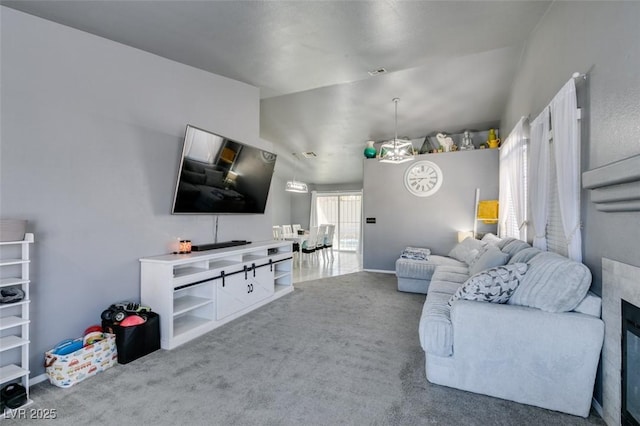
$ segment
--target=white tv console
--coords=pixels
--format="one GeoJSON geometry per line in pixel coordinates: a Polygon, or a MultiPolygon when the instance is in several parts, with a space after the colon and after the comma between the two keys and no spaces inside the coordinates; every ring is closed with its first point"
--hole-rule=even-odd
{"type": "Polygon", "coordinates": [[[150,307],[160,316],[161,348],[172,349],[293,291],[292,275],[293,257],[291,241],[264,241],[245,245],[184,254],[174,254],[141,258],[141,303],[150,307]]]}

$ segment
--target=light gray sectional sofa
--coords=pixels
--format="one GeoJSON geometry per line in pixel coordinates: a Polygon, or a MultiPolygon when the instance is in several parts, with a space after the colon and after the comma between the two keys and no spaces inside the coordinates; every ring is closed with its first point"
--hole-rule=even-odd
{"type": "Polygon", "coordinates": [[[456,246],[447,256],[430,255],[427,260],[403,262],[410,259],[398,259],[397,268],[399,290],[427,294],[419,324],[419,339],[425,354],[426,375],[429,382],[585,417],[589,415],[597,367],[604,336],[604,325],[600,318],[601,299],[590,291],[591,273],[586,266],[553,253],[541,251],[520,240],[502,239],[489,235],[482,241],[469,238],[456,246]]]}

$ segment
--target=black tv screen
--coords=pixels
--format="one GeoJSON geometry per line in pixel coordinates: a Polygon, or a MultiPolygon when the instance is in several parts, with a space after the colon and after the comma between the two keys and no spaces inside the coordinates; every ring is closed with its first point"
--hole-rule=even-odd
{"type": "Polygon", "coordinates": [[[276,159],[276,154],[248,145],[244,144],[187,124],[174,197],[172,214],[224,214],[228,213],[247,214],[260,214],[264,213],[276,159]]]}

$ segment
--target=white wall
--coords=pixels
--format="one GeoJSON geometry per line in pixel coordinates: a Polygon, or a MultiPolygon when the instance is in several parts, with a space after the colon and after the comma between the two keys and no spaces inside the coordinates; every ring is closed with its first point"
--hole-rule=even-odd
{"type": "MultiPolygon", "coordinates": [[[[190,238],[195,242],[213,242],[215,216],[172,216],[170,212],[183,136],[187,123],[266,149],[273,147],[259,138],[259,90],[248,85],[176,63],[154,55],[0,6],[1,20],[1,101],[0,216],[29,219],[29,231],[35,232],[32,296],[32,376],[42,373],[43,353],[62,339],[79,336],[87,326],[99,322],[101,311],[111,303],[128,299],[139,300],[139,258],[169,252],[176,237],[190,238]]],[[[264,215],[219,215],[219,240],[241,239],[262,240],[271,238],[271,199],[264,215]]]]}
{"type": "Polygon", "coordinates": [[[279,176],[276,172],[273,177],[270,190],[269,201],[271,204],[272,220],[272,224],[275,225],[291,224],[291,193],[285,191],[286,182],[288,178],[279,176]]]}

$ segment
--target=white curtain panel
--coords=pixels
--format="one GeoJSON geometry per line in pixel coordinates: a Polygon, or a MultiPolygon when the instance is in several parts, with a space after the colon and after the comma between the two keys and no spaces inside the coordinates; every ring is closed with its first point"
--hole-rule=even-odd
{"type": "Polygon", "coordinates": [[[549,167],[549,107],[545,107],[543,111],[530,123],[530,150],[529,185],[530,215],[532,226],[534,231],[533,246],[543,251],[547,250],[546,230],[548,203],[549,167]]]}
{"type": "Polygon", "coordinates": [[[522,117],[504,142],[500,150],[500,191],[499,202],[502,207],[499,211],[499,222],[504,236],[517,238],[522,240],[526,240],[526,188],[525,184],[526,168],[526,154],[528,135],[528,121],[527,117],[522,117]],[[515,218],[515,229],[505,225],[510,214],[515,218]]]}
{"type": "Polygon", "coordinates": [[[310,229],[319,225],[318,221],[317,204],[317,195],[318,197],[317,191],[313,190],[311,193],[311,201],[310,212],[309,229],[310,229]]]}
{"type": "Polygon", "coordinates": [[[510,194],[509,175],[508,167],[503,160],[501,151],[499,166],[499,196],[498,203],[499,201],[498,220],[498,236],[502,238],[510,237],[510,233],[507,226],[508,215],[507,208],[509,205],[510,194]]]}
{"type": "Polygon", "coordinates": [[[565,237],[567,241],[568,257],[581,263],[582,253],[580,210],[580,149],[577,104],[575,82],[572,77],[553,99],[550,105],[558,185],[558,192],[560,196],[560,210],[565,237]]]}

